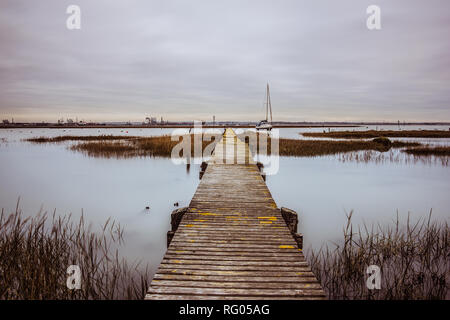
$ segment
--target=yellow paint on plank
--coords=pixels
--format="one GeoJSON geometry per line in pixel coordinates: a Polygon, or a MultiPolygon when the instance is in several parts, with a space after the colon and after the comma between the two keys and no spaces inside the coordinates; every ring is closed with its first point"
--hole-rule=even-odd
{"type": "Polygon", "coordinates": [[[277,217],[273,216],[261,216],[257,218],[259,219],[263,219],[273,221],[277,221],[277,217]]]}
{"type": "Polygon", "coordinates": [[[195,225],[191,224],[188,224],[183,226],[187,227],[192,227],[195,225]]]}
{"type": "Polygon", "coordinates": [[[200,219],[195,219],[192,221],[199,222],[205,222],[208,220],[200,219]]]}
{"type": "Polygon", "coordinates": [[[261,225],[262,224],[272,224],[272,221],[259,221],[261,225]]]}
{"type": "Polygon", "coordinates": [[[279,248],[282,249],[292,249],[295,247],[291,245],[280,245],[279,248]]]}
{"type": "Polygon", "coordinates": [[[214,213],[208,212],[202,212],[198,213],[199,215],[210,216],[215,216],[219,215],[214,213]]]}

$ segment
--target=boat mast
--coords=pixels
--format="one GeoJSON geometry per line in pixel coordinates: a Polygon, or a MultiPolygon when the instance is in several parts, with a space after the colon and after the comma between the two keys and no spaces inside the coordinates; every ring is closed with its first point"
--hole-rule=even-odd
{"type": "Polygon", "coordinates": [[[270,108],[270,123],[272,123],[272,114],[271,101],[270,94],[269,85],[267,82],[267,90],[266,95],[267,93],[266,104],[266,121],[268,121],[268,114],[270,108]]]}
{"type": "Polygon", "coordinates": [[[266,95],[266,100],[265,104],[266,106],[266,115],[265,120],[268,121],[268,111],[269,95],[269,86],[267,82],[266,95]]]}

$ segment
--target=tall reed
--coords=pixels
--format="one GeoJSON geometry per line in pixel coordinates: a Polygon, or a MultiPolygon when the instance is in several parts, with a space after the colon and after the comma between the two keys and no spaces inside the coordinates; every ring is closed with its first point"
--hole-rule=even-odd
{"type": "Polygon", "coordinates": [[[128,263],[124,258],[120,258],[118,249],[123,242],[123,228],[109,218],[99,232],[92,231],[82,216],[78,222],[73,221],[71,215],[57,216],[54,212],[51,216],[41,212],[33,217],[24,217],[18,205],[15,212],[7,214],[2,210],[0,216],[0,299],[143,299],[148,286],[149,274],[147,268],[141,268],[139,263],[128,263]],[[70,265],[78,265],[81,270],[81,290],[69,290],[66,284],[68,275],[66,271],[70,265]]]}
{"type": "MultiPolygon", "coordinates": [[[[73,146],[68,147],[72,150],[82,152],[93,157],[116,158],[124,158],[148,156],[155,157],[170,157],[175,146],[182,141],[182,136],[176,136],[172,141],[172,137],[168,135],[163,136],[139,137],[122,141],[95,140],[72,145],[73,146]]],[[[211,137],[214,135],[204,134],[200,137],[196,136],[201,142],[201,150],[204,151],[208,145],[212,144],[209,150],[213,150],[215,145],[218,141],[211,137]]],[[[190,139],[191,154],[194,154],[195,143],[194,145],[195,134],[190,134],[183,137],[186,139],[190,139]]]]}
{"type": "Polygon", "coordinates": [[[347,223],[343,231],[343,242],[330,248],[328,245],[317,252],[310,250],[307,255],[312,268],[330,299],[449,299],[450,241],[448,224],[444,222],[439,224],[431,221],[431,212],[428,218],[412,223],[408,217],[406,224],[402,225],[398,218],[393,226],[384,227],[380,226],[369,228],[365,225],[361,228],[355,229],[351,223],[352,211],[347,217],[347,223]],[[378,265],[381,270],[381,289],[369,290],[366,285],[367,277],[366,268],[371,265],[378,265]]]}

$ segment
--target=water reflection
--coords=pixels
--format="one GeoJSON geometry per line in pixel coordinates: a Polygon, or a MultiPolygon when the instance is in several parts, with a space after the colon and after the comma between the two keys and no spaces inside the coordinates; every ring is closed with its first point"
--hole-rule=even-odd
{"type": "Polygon", "coordinates": [[[342,162],[346,162],[367,163],[372,162],[376,164],[391,163],[395,163],[408,165],[415,164],[419,164],[431,166],[432,165],[442,166],[444,167],[449,166],[450,157],[446,156],[436,156],[432,155],[422,156],[418,156],[411,154],[404,153],[402,150],[392,149],[386,152],[379,152],[370,150],[368,151],[351,152],[349,153],[339,154],[335,156],[338,160],[342,162]]]}

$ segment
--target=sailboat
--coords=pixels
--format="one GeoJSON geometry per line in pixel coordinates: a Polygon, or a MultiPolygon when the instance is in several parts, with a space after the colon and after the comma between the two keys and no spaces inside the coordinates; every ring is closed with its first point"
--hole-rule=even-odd
{"type": "Polygon", "coordinates": [[[261,120],[256,126],[256,130],[266,130],[270,131],[272,128],[272,111],[270,95],[269,84],[267,83],[266,95],[265,100],[266,114],[266,118],[265,120],[261,120]],[[270,109],[270,122],[268,121],[269,111],[270,109]]]}

